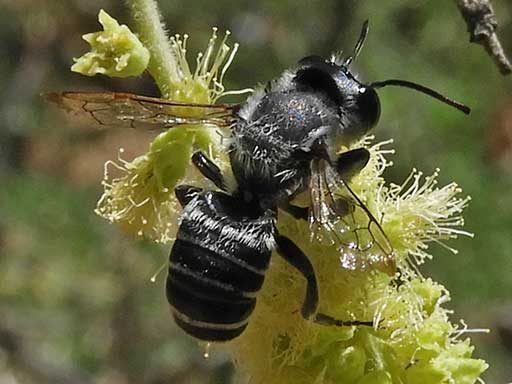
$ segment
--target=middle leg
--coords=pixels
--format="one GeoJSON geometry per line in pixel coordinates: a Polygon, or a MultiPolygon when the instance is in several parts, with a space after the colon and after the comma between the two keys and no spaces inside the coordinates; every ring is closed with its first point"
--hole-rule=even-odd
{"type": "Polygon", "coordinates": [[[198,151],[193,154],[192,158],[192,162],[202,175],[210,180],[221,190],[226,191],[227,187],[223,176],[219,167],[212,161],[201,151],[198,151]]]}

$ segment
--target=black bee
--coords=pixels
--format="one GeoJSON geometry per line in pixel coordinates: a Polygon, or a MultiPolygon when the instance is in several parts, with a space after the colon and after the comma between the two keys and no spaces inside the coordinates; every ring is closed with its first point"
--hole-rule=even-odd
{"type": "Polygon", "coordinates": [[[279,209],[327,229],[336,237],[335,220],[345,221],[355,209],[362,210],[368,218],[365,245],[359,232],[351,242],[339,241],[341,266],[353,269],[374,267],[390,274],[395,272],[393,251],[378,221],[351,190],[347,182],[367,164],[370,154],[364,147],[338,154],[339,145],[347,146],[363,137],[379,121],[380,104],[376,89],[390,85],[414,88],[469,114],[469,108],[420,85],[402,80],[389,80],[367,84],[362,83],[350,72],[350,65],[360,52],[368,30],[366,21],[352,55],[344,59],[337,55],[327,60],[317,56],[309,56],[301,60],[296,68],[285,72],[281,77],[258,90],[241,105],[209,105],[187,104],[129,94],[69,92],[58,94],[48,94],[48,98],[71,110],[88,113],[101,124],[123,124],[134,127],[162,125],[167,128],[184,124],[212,124],[229,129],[227,149],[236,187],[230,191],[219,168],[201,152],[195,152],[192,162],[202,174],[216,185],[219,191],[206,190],[191,186],[177,186],[175,193],[183,208],[179,229],[171,251],[166,293],[176,322],[186,332],[199,339],[209,341],[225,341],[233,339],[242,333],[254,308],[272,253],[275,249],[308,280],[301,313],[305,318],[325,325],[370,325],[370,322],[338,320],[317,312],[318,302],[317,280],[310,260],[291,240],[277,231],[276,224],[279,209]],[[309,192],[311,200],[309,207],[294,206],[290,201],[303,192],[309,192]],[[191,108],[200,111],[195,119],[180,112],[191,108]],[[340,188],[348,191],[348,196],[336,195],[340,188]],[[375,246],[375,252],[365,252],[375,246]]]}
{"type": "MultiPolygon", "coordinates": [[[[307,279],[307,290],[301,312],[304,317],[322,324],[341,325],[371,325],[371,322],[337,320],[324,314],[317,313],[318,299],[317,283],[313,267],[306,255],[288,238],[280,234],[276,228],[278,201],[272,207],[270,201],[260,204],[252,190],[246,190],[242,179],[236,191],[229,194],[224,191],[213,191],[185,185],[178,186],[174,192],[184,209],[179,229],[170,256],[169,274],[166,285],[166,294],[177,324],[189,334],[199,339],[209,341],[228,341],[240,335],[248,324],[248,319],[256,304],[256,297],[262,285],[272,252],[276,250],[307,279]]],[[[225,182],[219,168],[200,152],[195,152],[192,161],[201,172],[221,189],[225,190],[225,182]]],[[[307,209],[293,207],[297,211],[307,215],[307,209]]],[[[392,260],[382,259],[387,263],[392,260]]]]}

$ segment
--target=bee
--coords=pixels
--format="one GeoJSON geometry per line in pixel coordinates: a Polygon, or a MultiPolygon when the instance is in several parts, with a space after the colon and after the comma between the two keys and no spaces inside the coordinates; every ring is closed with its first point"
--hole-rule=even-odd
{"type": "Polygon", "coordinates": [[[193,104],[123,93],[69,92],[47,94],[48,99],[69,110],[90,115],[101,125],[118,125],[136,128],[178,129],[186,124],[211,124],[226,130],[228,139],[226,146],[236,186],[230,189],[220,168],[202,152],[193,153],[192,164],[218,188],[210,190],[188,185],[176,186],[175,194],[183,209],[175,241],[170,252],[166,294],[175,321],[185,332],[198,339],[208,341],[229,341],[240,335],[246,329],[274,250],[302,274],[307,282],[301,313],[304,318],[325,325],[372,325],[364,321],[343,321],[317,311],[319,300],[316,275],[310,260],[293,241],[279,232],[276,227],[279,209],[326,230],[331,234],[340,251],[341,267],[355,270],[374,268],[392,275],[396,270],[393,249],[378,220],[350,188],[349,181],[365,167],[371,157],[368,149],[359,148],[337,153],[340,145],[348,146],[361,138],[378,123],[380,115],[380,102],[376,90],[388,86],[408,87],[431,96],[468,114],[470,108],[419,84],[393,79],[366,84],[359,81],[349,68],[360,52],[368,32],[368,22],[365,22],[352,54],[345,58],[340,54],[327,59],[317,56],[309,56],[299,61],[295,68],[287,70],[277,79],[258,89],[242,104],[193,104]],[[310,206],[300,207],[292,204],[293,198],[305,192],[310,196],[310,206]],[[368,217],[368,226],[355,226],[355,211],[368,217]]]}

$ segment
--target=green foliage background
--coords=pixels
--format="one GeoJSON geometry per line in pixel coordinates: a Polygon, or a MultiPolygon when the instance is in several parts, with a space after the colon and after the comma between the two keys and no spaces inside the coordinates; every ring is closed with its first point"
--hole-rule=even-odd
{"type": "MultiPolygon", "coordinates": [[[[86,78],[68,71],[72,61],[87,49],[80,35],[99,29],[97,13],[101,7],[129,26],[131,22],[121,1],[1,0],[0,5],[0,257],[0,382],[29,383],[229,383],[231,367],[219,353],[205,361],[195,341],[183,335],[173,324],[163,294],[164,275],[154,284],[148,280],[166,258],[169,251],[125,236],[92,213],[100,191],[103,161],[115,157],[119,146],[125,147],[127,160],[145,151],[149,137],[135,132],[102,132],[53,112],[39,97],[39,92],[70,89],[103,89],[159,95],[149,78],[114,80],[100,77],[86,78]]],[[[392,88],[380,90],[383,114],[375,133],[379,139],[395,138],[396,154],[388,178],[399,183],[414,166],[428,173],[441,167],[441,185],[455,180],[473,200],[466,212],[466,229],[476,234],[475,239],[463,238],[450,244],[461,251],[456,256],[438,246],[432,251],[436,257],[422,269],[451,291],[456,316],[463,316],[471,327],[491,328],[491,335],[472,335],[477,348],[474,356],[484,358],[492,366],[483,376],[490,383],[511,381],[512,317],[512,77],[501,77],[481,47],[469,44],[464,23],[452,2],[399,0],[392,2],[344,0],[307,1],[263,0],[259,2],[218,0],[211,2],[177,0],[160,4],[171,33],[189,33],[189,53],[194,54],[205,45],[213,26],[231,30],[241,47],[227,77],[226,89],[249,87],[275,77],[302,57],[314,53],[327,55],[342,48],[351,51],[363,20],[370,18],[370,35],[355,66],[365,81],[401,78],[423,83],[473,107],[469,118],[430,99],[404,89],[392,88]]],[[[493,0],[505,49],[512,54],[512,3],[506,0],[493,0]]]]}

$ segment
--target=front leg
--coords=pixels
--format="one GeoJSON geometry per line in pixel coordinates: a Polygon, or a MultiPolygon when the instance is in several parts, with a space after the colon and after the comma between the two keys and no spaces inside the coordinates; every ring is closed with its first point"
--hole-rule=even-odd
{"type": "Polygon", "coordinates": [[[351,178],[357,174],[366,166],[369,161],[370,157],[370,152],[365,148],[359,148],[351,150],[342,153],[338,155],[333,164],[335,168],[343,180],[343,181],[348,182],[351,178]]]}
{"type": "MultiPolygon", "coordinates": [[[[338,173],[344,182],[348,182],[351,178],[359,173],[367,164],[370,158],[370,152],[365,148],[358,148],[356,149],[347,151],[342,153],[337,156],[333,163],[333,167],[338,173]]],[[[279,208],[288,213],[296,219],[308,221],[309,219],[309,208],[296,206],[289,203],[281,204],[279,208]]],[[[342,217],[350,212],[350,207],[342,200],[336,200],[336,211],[341,213],[342,217]]],[[[327,157],[326,152],[322,156],[327,157]]]]}

